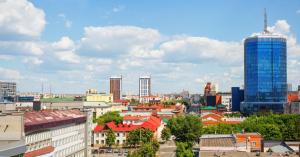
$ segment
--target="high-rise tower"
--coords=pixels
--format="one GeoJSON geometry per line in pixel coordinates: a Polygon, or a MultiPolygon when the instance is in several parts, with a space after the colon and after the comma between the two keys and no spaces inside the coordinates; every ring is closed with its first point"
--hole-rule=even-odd
{"type": "Polygon", "coordinates": [[[151,96],[151,77],[149,76],[143,76],[139,78],[139,94],[140,102],[143,97],[151,96]]]}
{"type": "Polygon", "coordinates": [[[114,77],[110,77],[110,93],[113,94],[113,98],[114,102],[115,100],[119,100],[121,98],[122,86],[122,76],[118,77],[120,76],[112,76],[114,77]]]}
{"type": "Polygon", "coordinates": [[[244,101],[241,105],[241,112],[246,114],[250,114],[258,112],[271,111],[275,113],[283,113],[284,106],[287,101],[287,55],[286,40],[283,36],[273,33],[269,32],[267,28],[267,16],[265,11],[264,30],[262,33],[254,35],[245,39],[244,44],[244,83],[245,87],[244,92],[244,101]]]}

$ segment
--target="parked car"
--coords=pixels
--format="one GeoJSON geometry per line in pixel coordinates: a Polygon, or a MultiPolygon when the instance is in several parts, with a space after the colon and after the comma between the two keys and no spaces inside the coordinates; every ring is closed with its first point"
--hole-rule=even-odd
{"type": "Polygon", "coordinates": [[[113,152],[111,148],[110,148],[106,150],[106,153],[112,153],[113,152]]]}

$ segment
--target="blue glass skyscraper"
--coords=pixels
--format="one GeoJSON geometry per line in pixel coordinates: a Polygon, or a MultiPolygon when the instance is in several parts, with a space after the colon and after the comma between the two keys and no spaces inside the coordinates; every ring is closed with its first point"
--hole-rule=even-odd
{"type": "Polygon", "coordinates": [[[287,101],[287,57],[286,40],[284,37],[268,32],[265,20],[265,29],[263,33],[255,35],[246,39],[244,42],[244,86],[245,84],[244,93],[244,101],[241,105],[241,112],[248,114],[252,114],[258,112],[271,111],[275,113],[284,113],[284,106],[287,101]]]}

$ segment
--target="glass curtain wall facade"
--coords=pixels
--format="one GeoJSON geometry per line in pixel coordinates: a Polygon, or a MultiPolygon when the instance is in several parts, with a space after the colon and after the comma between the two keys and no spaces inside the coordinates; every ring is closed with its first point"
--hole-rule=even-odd
{"type": "Polygon", "coordinates": [[[247,38],[244,43],[244,82],[245,86],[244,101],[241,105],[241,112],[248,114],[252,114],[258,112],[271,111],[275,113],[283,113],[285,103],[287,102],[287,64],[286,39],[282,37],[276,35],[268,34],[263,34],[252,37],[247,38]]]}

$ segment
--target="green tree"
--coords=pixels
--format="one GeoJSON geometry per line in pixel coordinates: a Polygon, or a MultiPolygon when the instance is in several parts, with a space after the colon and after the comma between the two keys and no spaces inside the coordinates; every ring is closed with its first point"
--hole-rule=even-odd
{"type": "Polygon", "coordinates": [[[157,141],[153,141],[151,142],[143,143],[139,149],[133,152],[129,153],[127,157],[155,157],[156,152],[159,150],[159,143],[157,141]]]}
{"type": "Polygon", "coordinates": [[[127,139],[127,144],[130,146],[135,146],[141,143],[145,143],[150,142],[153,137],[153,133],[148,129],[143,128],[139,128],[134,130],[130,132],[129,133],[127,139]]]}
{"type": "Polygon", "coordinates": [[[181,116],[174,118],[173,118],[168,122],[167,127],[170,128],[171,132],[171,134],[175,136],[176,137],[176,141],[183,142],[191,142],[198,141],[198,139],[201,135],[202,128],[202,124],[199,118],[199,117],[191,115],[187,115],[185,116],[181,116]]]}
{"type": "Polygon", "coordinates": [[[115,144],[116,135],[115,134],[110,128],[106,133],[106,137],[105,141],[106,139],[106,144],[110,147],[115,144]]]}
{"type": "Polygon", "coordinates": [[[176,152],[176,156],[179,157],[193,157],[194,155],[192,149],[192,144],[191,144],[187,142],[176,142],[176,147],[177,145],[176,152]]]}
{"type": "Polygon", "coordinates": [[[112,121],[116,123],[117,124],[118,124],[122,123],[123,119],[119,114],[118,112],[108,112],[106,113],[94,120],[95,123],[96,121],[98,125],[102,125],[109,122],[113,122],[112,121]]]}
{"type": "Polygon", "coordinates": [[[166,141],[170,139],[171,135],[171,130],[167,127],[165,127],[162,131],[161,138],[166,141]]]}

